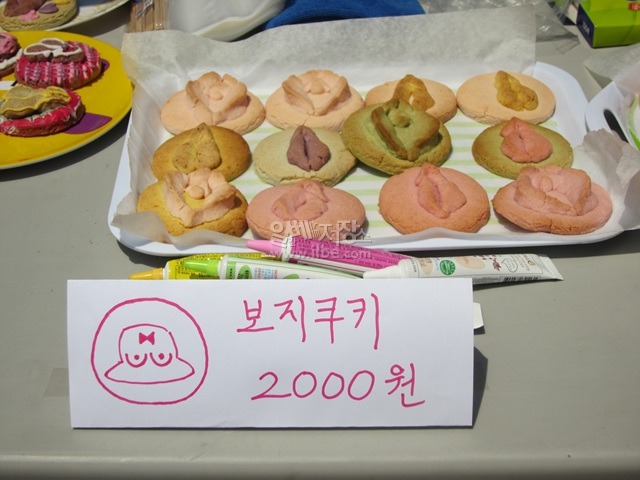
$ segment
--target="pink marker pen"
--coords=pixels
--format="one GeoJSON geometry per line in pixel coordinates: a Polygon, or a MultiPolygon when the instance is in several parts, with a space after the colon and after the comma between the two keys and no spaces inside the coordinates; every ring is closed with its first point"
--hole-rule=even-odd
{"type": "Polygon", "coordinates": [[[363,276],[364,272],[381,269],[390,266],[397,265],[399,261],[412,257],[379,249],[372,249],[349,244],[311,239],[298,236],[288,236],[281,239],[263,240],[247,240],[247,248],[276,257],[283,261],[330,268],[355,275],[363,276]]]}

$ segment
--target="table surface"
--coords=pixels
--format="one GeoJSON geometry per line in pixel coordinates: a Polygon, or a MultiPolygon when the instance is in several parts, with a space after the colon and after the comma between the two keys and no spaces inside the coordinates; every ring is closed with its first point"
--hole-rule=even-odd
{"type": "MultiPolygon", "coordinates": [[[[3,313],[0,327],[0,477],[110,478],[134,475],[153,478],[244,477],[321,477],[394,478],[434,476],[438,478],[567,477],[622,478],[640,474],[640,295],[638,291],[640,260],[640,231],[625,232],[614,238],[595,244],[528,249],[549,255],[564,276],[564,281],[476,287],[473,299],[482,305],[486,327],[476,338],[474,427],[470,428],[436,429],[255,430],[75,430],[70,427],[66,343],[66,283],[68,279],[126,279],[131,273],[162,265],[167,260],[142,254],[120,245],[108,230],[107,213],[126,130],[126,119],[108,134],[83,148],[50,161],[0,172],[0,237],[3,248],[2,265],[6,274],[0,292],[3,313]]],[[[580,82],[589,100],[602,88],[582,65],[584,60],[597,52],[581,41],[567,52],[549,44],[539,45],[539,60],[564,68],[580,82]]],[[[129,11],[122,7],[99,19],[73,28],[73,32],[94,36],[119,48],[129,11]]]]}

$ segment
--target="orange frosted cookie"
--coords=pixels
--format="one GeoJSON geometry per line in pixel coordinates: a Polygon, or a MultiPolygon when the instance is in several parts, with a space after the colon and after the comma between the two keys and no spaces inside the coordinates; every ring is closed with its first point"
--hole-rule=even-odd
{"type": "Polygon", "coordinates": [[[298,75],[291,75],[282,84],[266,101],[265,106],[267,120],[273,125],[280,128],[295,127],[302,125],[340,131],[344,121],[349,115],[363,106],[363,100],[357,90],[350,86],[346,78],[328,70],[310,70],[298,75]]]}
{"type": "Polygon", "coordinates": [[[481,123],[494,124],[509,120],[514,117],[533,123],[540,123],[546,120],[554,113],[556,104],[555,95],[545,84],[531,76],[521,73],[498,71],[499,72],[481,74],[473,77],[464,82],[457,91],[457,101],[459,109],[467,116],[481,123]]]}
{"type": "Polygon", "coordinates": [[[226,181],[221,173],[207,168],[201,168],[187,174],[176,171],[170,172],[162,179],[146,188],[139,196],[137,207],[138,212],[150,211],[158,215],[168,232],[175,237],[195,229],[205,229],[240,237],[247,229],[246,217],[247,201],[237,189],[226,181]]]}
{"type": "Polygon", "coordinates": [[[456,95],[448,86],[433,80],[421,78],[409,74],[401,79],[384,83],[369,90],[365,96],[365,105],[385,102],[393,98],[397,98],[408,102],[415,108],[425,111],[444,123],[453,117],[457,111],[457,104],[456,95]]]}
{"type": "Polygon", "coordinates": [[[383,218],[403,235],[437,227],[464,232],[476,232],[487,223],[490,215],[490,207],[488,197],[482,186],[471,177],[457,170],[426,164],[411,168],[400,174],[392,176],[382,186],[379,197],[379,210],[383,218]]]}
{"type": "Polygon", "coordinates": [[[165,128],[174,135],[204,123],[210,126],[221,126],[242,134],[252,131],[262,123],[265,117],[264,106],[257,96],[248,91],[247,86],[229,74],[221,75],[215,72],[207,72],[197,79],[187,82],[185,89],[178,91],[170,97],[161,109],[161,120],[165,128]]]}
{"type": "Polygon", "coordinates": [[[585,234],[598,229],[606,223],[612,214],[612,202],[607,192],[600,186],[592,182],[588,174],[582,170],[570,168],[564,168],[554,165],[549,165],[541,168],[531,167],[524,168],[516,180],[499,189],[492,201],[496,213],[525,230],[567,235],[585,234]]]}
{"type": "Polygon", "coordinates": [[[347,192],[336,188],[325,186],[314,180],[304,180],[295,184],[274,186],[260,192],[251,201],[247,210],[247,219],[249,227],[255,236],[268,239],[275,236],[298,235],[305,237],[337,241],[346,238],[354,238],[361,233],[366,219],[364,206],[359,199],[347,192]]]}
{"type": "Polygon", "coordinates": [[[561,166],[571,166],[573,159],[573,150],[569,142],[558,133],[545,127],[520,120],[514,117],[510,120],[487,128],[474,140],[472,147],[472,155],[477,163],[493,173],[508,178],[515,179],[523,168],[530,166],[542,166],[550,164],[555,164],[561,166]]]}

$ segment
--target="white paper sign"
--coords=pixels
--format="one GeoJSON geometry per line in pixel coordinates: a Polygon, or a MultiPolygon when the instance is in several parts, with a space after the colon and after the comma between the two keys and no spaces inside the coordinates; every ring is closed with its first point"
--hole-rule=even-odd
{"type": "Polygon", "coordinates": [[[393,279],[389,280],[213,280],[189,281],[73,280],[68,281],[68,334],[71,418],[73,428],[110,428],[183,427],[188,428],[293,427],[466,426],[472,422],[473,370],[473,306],[470,279],[393,279]]]}

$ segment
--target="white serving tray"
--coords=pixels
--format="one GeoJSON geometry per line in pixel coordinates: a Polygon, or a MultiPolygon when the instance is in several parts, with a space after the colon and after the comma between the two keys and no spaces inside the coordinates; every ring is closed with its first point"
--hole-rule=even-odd
{"type": "MultiPolygon", "coordinates": [[[[357,242],[364,246],[373,246],[393,251],[414,251],[464,249],[481,249],[503,247],[534,247],[598,242],[612,237],[622,232],[615,222],[615,211],[610,222],[601,229],[590,234],[565,236],[542,233],[525,232],[506,223],[502,224],[493,212],[489,224],[475,234],[467,234],[439,229],[408,235],[400,235],[383,221],[377,211],[377,198],[361,198],[365,204],[370,228],[365,239],[357,242]]],[[[242,239],[233,241],[228,244],[212,244],[188,246],[178,246],[142,237],[114,226],[112,220],[120,203],[131,191],[130,184],[131,177],[128,148],[130,128],[129,128],[120,161],[108,215],[109,226],[113,234],[120,243],[138,252],[160,256],[181,256],[210,252],[235,253],[246,250],[242,239]]],[[[552,65],[537,62],[532,75],[545,83],[555,93],[557,104],[555,113],[544,125],[559,131],[574,146],[580,145],[586,132],[585,115],[587,100],[577,81],[566,72],[552,65]]],[[[487,189],[490,199],[497,189],[510,181],[486,172],[473,161],[470,150],[474,138],[488,126],[469,120],[460,112],[447,123],[453,142],[453,153],[444,166],[462,170],[474,177],[487,189]]],[[[268,188],[266,184],[256,186],[256,177],[251,168],[234,183],[250,201],[255,192],[251,188],[268,188]]],[[[355,173],[335,187],[358,192],[357,178],[362,177],[363,169],[357,167],[355,173]]],[[[252,149],[260,138],[278,130],[264,123],[262,133],[258,132],[248,141],[252,149]]],[[[270,92],[254,92],[264,100],[270,92]]],[[[372,85],[388,80],[372,78],[372,85]]],[[[244,238],[254,238],[249,231],[244,238]]],[[[129,121],[134,121],[135,108],[129,121]]],[[[448,85],[455,90],[459,85],[448,85]]],[[[385,178],[378,179],[380,186],[385,178]]],[[[588,171],[590,166],[582,166],[588,171]]]]}
{"type": "Polygon", "coordinates": [[[595,131],[600,129],[604,129],[608,131],[612,130],[606,119],[606,112],[610,112],[617,122],[627,142],[639,149],[640,147],[634,140],[631,130],[635,131],[634,126],[633,117],[631,113],[634,108],[636,114],[638,108],[635,95],[624,94],[614,82],[610,82],[588,103],[585,114],[587,127],[589,131],[595,131]]]}

